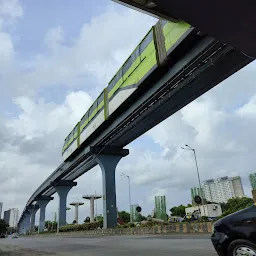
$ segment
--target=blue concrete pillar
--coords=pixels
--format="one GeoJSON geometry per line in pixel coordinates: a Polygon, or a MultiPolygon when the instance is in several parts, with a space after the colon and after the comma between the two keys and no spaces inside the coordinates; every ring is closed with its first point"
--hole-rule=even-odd
{"type": "Polygon", "coordinates": [[[37,204],[33,205],[30,209],[31,214],[30,229],[30,233],[32,234],[34,233],[35,221],[35,217],[37,212],[39,208],[39,206],[40,205],[37,204]]]}
{"type": "Polygon", "coordinates": [[[21,219],[19,224],[19,228],[18,233],[21,234],[22,234],[23,230],[23,220],[21,219]]]}
{"type": "Polygon", "coordinates": [[[59,214],[58,223],[58,227],[65,226],[66,224],[66,207],[67,196],[72,187],[77,185],[77,182],[69,181],[63,181],[65,180],[61,181],[57,184],[54,185],[54,187],[59,196],[59,206],[58,210],[59,214]]]}
{"type": "Polygon", "coordinates": [[[25,225],[25,234],[28,234],[30,229],[30,220],[31,214],[28,210],[25,214],[25,221],[24,219],[25,225]]]}
{"type": "Polygon", "coordinates": [[[42,196],[38,198],[36,198],[37,203],[39,206],[40,211],[39,224],[39,232],[40,232],[44,231],[45,225],[45,212],[47,204],[52,200],[53,200],[53,197],[42,196]]]}
{"type": "Polygon", "coordinates": [[[22,225],[22,233],[24,236],[25,232],[25,218],[23,214],[22,225]]]}
{"type": "Polygon", "coordinates": [[[121,158],[129,154],[128,150],[123,149],[119,153],[117,152],[114,154],[104,154],[96,155],[96,160],[97,162],[100,166],[102,171],[103,193],[103,212],[104,228],[112,228],[116,227],[117,223],[117,218],[116,195],[116,190],[115,173],[116,167],[121,158]]]}

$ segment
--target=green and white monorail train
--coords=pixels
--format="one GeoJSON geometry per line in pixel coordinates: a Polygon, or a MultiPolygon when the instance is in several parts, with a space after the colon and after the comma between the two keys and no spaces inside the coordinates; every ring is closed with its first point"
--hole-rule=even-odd
{"type": "Polygon", "coordinates": [[[170,54],[180,43],[180,42],[192,32],[194,28],[184,22],[178,22],[176,23],[160,20],[150,30],[126,61],[117,72],[108,85],[103,91],[78,123],[66,138],[64,144],[62,151],[63,158],[65,162],[78,151],[78,149],[85,144],[88,139],[118,108],[122,104],[137,90],[145,79],[160,66],[164,65],[170,54]]]}

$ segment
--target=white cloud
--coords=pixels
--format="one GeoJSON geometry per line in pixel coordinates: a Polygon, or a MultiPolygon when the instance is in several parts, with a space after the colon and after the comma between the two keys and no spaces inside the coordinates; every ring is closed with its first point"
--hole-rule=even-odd
{"type": "Polygon", "coordinates": [[[255,96],[251,98],[251,100],[240,109],[238,110],[238,114],[240,114],[240,115],[245,117],[256,118],[256,94],[255,96]]]}
{"type": "Polygon", "coordinates": [[[10,62],[13,57],[14,51],[13,45],[10,37],[9,34],[1,32],[0,33],[0,65],[3,66],[10,62]]]}
{"type": "MultiPolygon", "coordinates": [[[[44,41],[49,48],[49,52],[45,53],[39,53],[34,58],[34,62],[33,71],[26,73],[20,71],[16,64],[15,68],[11,74],[5,78],[7,82],[13,89],[19,82],[18,95],[26,95],[41,87],[48,87],[63,84],[70,86],[76,86],[80,77],[92,76],[96,83],[100,83],[106,86],[115,73],[119,66],[123,63],[145,34],[155,22],[155,19],[128,9],[120,13],[111,7],[108,11],[93,18],[82,26],[78,38],[72,39],[70,44],[66,44],[63,28],[59,27],[61,26],[50,28],[44,38],[44,41]],[[140,26],[135,25],[140,24],[140,26]]],[[[83,83],[84,88],[90,88],[90,84],[83,83]]]]}
{"type": "Polygon", "coordinates": [[[45,37],[45,42],[49,47],[54,49],[54,48],[59,46],[59,45],[62,41],[64,37],[64,32],[62,28],[61,27],[57,27],[55,28],[51,28],[47,33],[45,37]]]}
{"type": "Polygon", "coordinates": [[[23,10],[18,0],[0,0],[0,15],[5,17],[8,18],[14,19],[19,18],[23,16],[23,10]]]}

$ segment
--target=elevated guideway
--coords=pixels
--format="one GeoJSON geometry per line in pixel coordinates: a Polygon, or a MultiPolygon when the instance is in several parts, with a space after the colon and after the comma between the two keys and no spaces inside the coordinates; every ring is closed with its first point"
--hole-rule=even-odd
{"type": "Polygon", "coordinates": [[[99,133],[94,138],[72,161],[63,163],[51,174],[33,194],[27,203],[20,220],[21,221],[28,208],[41,196],[48,198],[56,192],[56,186],[60,183],[73,181],[98,164],[97,156],[101,154],[109,155],[113,154],[128,155],[127,150],[122,149],[128,144],[183,107],[252,61],[249,57],[227,45],[221,43],[210,37],[202,37],[202,39],[184,54],[180,51],[178,60],[168,67],[164,75],[157,77],[148,81],[151,84],[149,89],[141,92],[134,101],[121,107],[117,116],[99,133]]]}
{"type": "Polygon", "coordinates": [[[197,0],[192,1],[190,0],[111,0],[137,10],[151,15],[158,18],[161,18],[173,21],[183,20],[197,28],[203,33],[215,38],[221,42],[232,46],[250,56],[256,59],[256,14],[255,16],[256,8],[256,0],[250,0],[244,1],[238,0],[234,1],[228,0],[217,0],[213,1],[197,0]]]}

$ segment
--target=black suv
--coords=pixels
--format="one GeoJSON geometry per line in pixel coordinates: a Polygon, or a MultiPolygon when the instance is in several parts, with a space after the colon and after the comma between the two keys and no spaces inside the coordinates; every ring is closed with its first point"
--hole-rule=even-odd
{"type": "Polygon", "coordinates": [[[214,228],[213,233],[211,239],[214,246],[217,252],[221,256],[256,256],[256,203],[255,205],[227,216],[219,220],[214,224],[214,228]]]}

